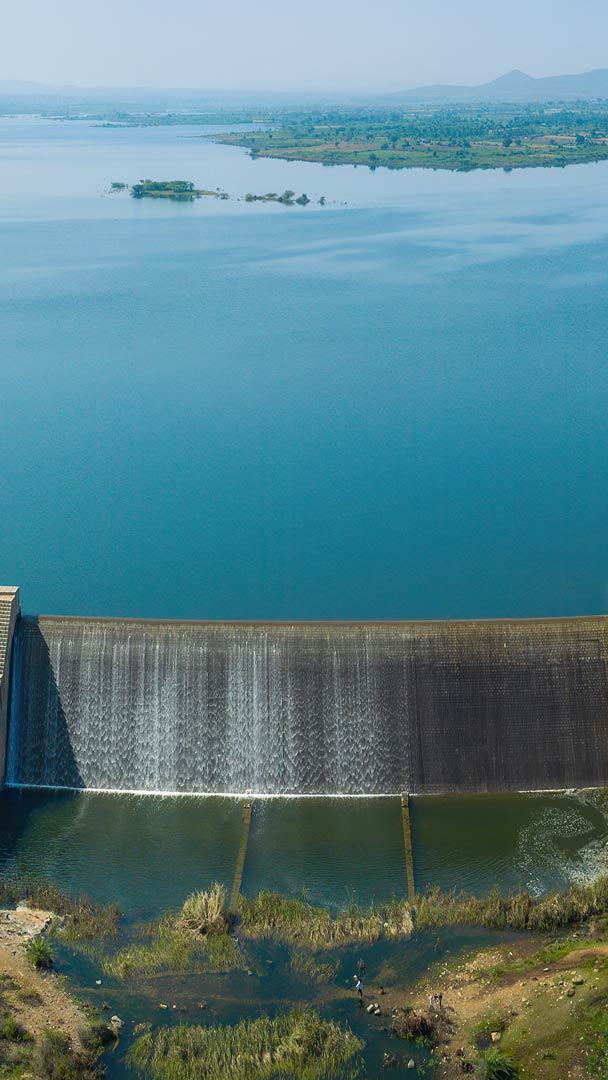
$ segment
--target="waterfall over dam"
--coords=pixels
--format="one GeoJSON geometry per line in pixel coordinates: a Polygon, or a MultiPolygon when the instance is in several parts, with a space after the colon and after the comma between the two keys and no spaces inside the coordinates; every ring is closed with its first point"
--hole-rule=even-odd
{"type": "Polygon", "coordinates": [[[39,617],[18,619],[13,642],[7,774],[8,784],[158,792],[369,795],[399,793],[465,792],[608,786],[608,618],[457,622],[297,623],[160,622],[112,619],[39,617]]]}

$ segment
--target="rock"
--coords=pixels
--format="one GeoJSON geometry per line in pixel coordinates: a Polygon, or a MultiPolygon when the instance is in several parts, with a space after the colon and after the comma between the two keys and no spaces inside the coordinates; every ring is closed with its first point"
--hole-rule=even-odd
{"type": "Polygon", "coordinates": [[[571,997],[575,996],[575,991],[573,987],[569,988],[566,992],[566,996],[571,997]]]}
{"type": "Polygon", "coordinates": [[[416,1065],[415,1066],[415,1062],[413,1059],[409,1059],[407,1063],[407,1069],[410,1070],[415,1069],[416,1065]]]}
{"type": "Polygon", "coordinates": [[[367,1007],[366,1009],[367,1013],[371,1013],[375,1011],[376,1005],[375,1003],[370,1003],[367,1007]]]}
{"type": "Polygon", "coordinates": [[[168,1009],[168,1005],[164,1003],[159,1003],[159,1007],[162,1009],[168,1009]]]}
{"type": "Polygon", "coordinates": [[[376,1005],[374,1008],[373,1012],[375,1016],[381,1015],[381,1011],[379,1005],[376,1005]]]}
{"type": "Polygon", "coordinates": [[[101,986],[102,984],[102,980],[100,979],[96,979],[98,980],[95,980],[97,986],[101,986]]]}
{"type": "Polygon", "coordinates": [[[572,980],[573,985],[577,986],[578,985],[583,985],[584,983],[584,978],[580,976],[575,976],[572,980]]]}
{"type": "Polygon", "coordinates": [[[113,1031],[117,1034],[123,1029],[124,1023],[122,1019],[117,1015],[112,1015],[110,1022],[110,1026],[113,1031]]]}
{"type": "Polygon", "coordinates": [[[501,1033],[497,1031],[490,1032],[491,1036],[491,1040],[495,1043],[500,1041],[501,1039],[501,1033]]]}

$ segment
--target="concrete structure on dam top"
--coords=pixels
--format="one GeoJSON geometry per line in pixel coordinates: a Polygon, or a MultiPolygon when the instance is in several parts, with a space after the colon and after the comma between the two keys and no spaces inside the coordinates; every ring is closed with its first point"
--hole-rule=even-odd
{"type": "MultiPolygon", "coordinates": [[[[299,795],[472,792],[608,786],[608,618],[602,617],[528,620],[404,622],[190,622],[58,617],[19,617],[14,630],[6,780],[9,784],[151,792],[299,795]]],[[[16,608],[12,606],[3,652],[8,655],[16,608]]],[[[1,688],[6,699],[7,664],[1,688]]]]}

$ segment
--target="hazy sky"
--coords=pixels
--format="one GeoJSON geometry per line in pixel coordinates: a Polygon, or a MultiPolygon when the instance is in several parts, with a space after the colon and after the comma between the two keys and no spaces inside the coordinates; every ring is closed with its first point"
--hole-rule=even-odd
{"type": "Polygon", "coordinates": [[[177,0],[5,0],[0,35],[0,79],[28,79],[56,84],[189,86],[210,88],[318,90],[398,89],[435,81],[480,82],[518,66],[534,76],[608,66],[608,0],[307,0],[177,0]]]}

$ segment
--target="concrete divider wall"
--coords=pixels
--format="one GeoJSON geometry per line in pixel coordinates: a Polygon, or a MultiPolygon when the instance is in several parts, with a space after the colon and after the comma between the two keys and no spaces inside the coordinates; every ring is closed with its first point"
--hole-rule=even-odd
{"type": "Polygon", "coordinates": [[[15,692],[12,705],[8,781],[18,783],[133,790],[294,794],[352,794],[453,792],[608,786],[608,618],[408,623],[192,623],[40,617],[19,620],[14,647],[15,692]]]}
{"type": "Polygon", "coordinates": [[[14,630],[19,611],[19,592],[18,587],[0,586],[0,784],[5,775],[5,757],[7,734],[7,721],[12,643],[14,630]]]}

